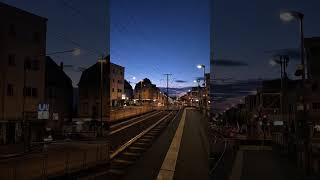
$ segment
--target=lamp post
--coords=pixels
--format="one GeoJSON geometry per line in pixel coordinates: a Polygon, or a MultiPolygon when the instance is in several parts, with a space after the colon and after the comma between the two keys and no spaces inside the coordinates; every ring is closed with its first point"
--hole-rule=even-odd
{"type": "Polygon", "coordinates": [[[281,65],[280,66],[280,76],[281,80],[280,97],[280,111],[281,119],[283,122],[284,107],[287,107],[285,106],[284,105],[284,100],[285,94],[284,89],[284,81],[287,79],[286,68],[288,65],[289,60],[289,56],[285,55],[281,55],[278,57],[275,58],[277,59],[272,59],[270,62],[271,65],[273,66],[277,64],[281,65]]]}
{"type": "Polygon", "coordinates": [[[143,85],[142,87],[143,83],[144,80],[142,80],[138,83],[140,83],[140,87],[139,98],[140,104],[141,102],[141,96],[143,85]]]}
{"type": "MultiPolygon", "coordinates": [[[[24,152],[28,151],[30,146],[29,131],[29,125],[27,125],[27,123],[25,115],[26,95],[26,91],[27,71],[30,67],[25,66],[27,65],[25,61],[24,63],[23,70],[23,84],[22,109],[22,125],[21,123],[22,129],[22,137],[24,144],[24,152]]],[[[45,57],[51,55],[68,53],[72,53],[75,57],[76,56],[80,55],[80,51],[81,52],[79,48],[74,48],[74,49],[64,51],[50,52],[52,53],[42,54],[33,57],[45,57]]]]}
{"type": "Polygon", "coordinates": [[[103,118],[103,67],[104,63],[108,62],[105,60],[107,59],[102,58],[98,60],[98,62],[100,65],[100,127],[99,136],[102,136],[102,132],[103,126],[102,128],[103,118]]]}
{"type": "Polygon", "coordinates": [[[205,112],[207,110],[206,107],[207,103],[206,98],[206,77],[205,73],[206,75],[205,66],[206,65],[200,64],[198,65],[197,66],[198,69],[203,69],[203,76],[204,80],[203,78],[204,84],[204,93],[202,99],[205,112]]]}
{"type": "Polygon", "coordinates": [[[201,98],[200,93],[200,79],[196,79],[198,80],[195,80],[192,82],[197,83],[198,87],[197,85],[198,93],[198,104],[200,109],[200,96],[201,98]]]}
{"type": "Polygon", "coordinates": [[[296,11],[285,11],[281,13],[280,14],[280,19],[284,21],[289,22],[293,20],[298,20],[299,22],[300,28],[299,26],[300,34],[300,48],[301,68],[301,78],[302,76],[301,85],[301,102],[303,106],[302,115],[301,113],[301,118],[305,118],[305,120],[300,119],[299,125],[301,123],[302,134],[303,134],[301,139],[303,140],[304,138],[305,152],[305,167],[307,172],[309,172],[309,149],[310,145],[309,136],[309,128],[308,126],[309,122],[307,118],[306,106],[305,99],[305,68],[306,70],[305,65],[304,44],[304,33],[303,24],[304,14],[300,12],[296,11]]]}

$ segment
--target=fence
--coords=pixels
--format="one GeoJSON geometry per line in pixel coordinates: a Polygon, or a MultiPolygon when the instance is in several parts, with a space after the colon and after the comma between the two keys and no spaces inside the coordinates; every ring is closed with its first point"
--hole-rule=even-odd
{"type": "Polygon", "coordinates": [[[116,109],[118,110],[111,111],[110,116],[111,121],[116,121],[122,119],[124,119],[135,116],[152,111],[158,109],[158,107],[153,106],[149,105],[151,106],[141,106],[131,107],[127,107],[120,109],[116,109]]]}
{"type": "Polygon", "coordinates": [[[73,143],[72,146],[68,145],[68,147],[64,146],[60,146],[49,148],[40,153],[32,153],[19,157],[7,159],[0,160],[0,179],[10,180],[25,179],[45,179],[48,177],[53,177],[75,172],[99,165],[103,163],[107,163],[109,159],[109,148],[108,144],[99,144],[77,143],[73,143]]]}

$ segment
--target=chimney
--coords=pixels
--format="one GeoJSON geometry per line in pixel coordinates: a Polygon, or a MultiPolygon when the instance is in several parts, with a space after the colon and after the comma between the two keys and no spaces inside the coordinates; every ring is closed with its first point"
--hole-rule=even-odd
{"type": "Polygon", "coordinates": [[[64,66],[63,62],[60,62],[60,68],[63,72],[64,66]]]}

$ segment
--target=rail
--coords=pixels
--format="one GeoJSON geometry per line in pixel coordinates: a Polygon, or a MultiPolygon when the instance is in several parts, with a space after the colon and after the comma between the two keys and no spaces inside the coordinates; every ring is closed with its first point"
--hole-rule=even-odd
{"type": "Polygon", "coordinates": [[[213,168],[212,168],[209,173],[211,176],[220,164],[223,158],[227,148],[228,143],[226,139],[225,141],[225,138],[221,135],[220,135],[224,140],[224,149],[218,160],[215,164],[213,168]]]}
{"type": "Polygon", "coordinates": [[[132,144],[135,142],[140,138],[151,130],[164,120],[168,117],[173,113],[173,111],[171,112],[165,116],[155,123],[148,128],[137,135],[131,139],[121,146],[110,155],[110,159],[113,159],[115,157],[127,148],[132,144]]]}
{"type": "MultiPolygon", "coordinates": [[[[109,135],[112,135],[119,132],[132,126],[139,123],[144,121],[161,113],[163,112],[158,112],[149,116],[145,117],[144,118],[137,121],[135,121],[136,119],[130,121],[134,121],[135,122],[122,126],[124,127],[121,127],[118,129],[111,131],[109,135]]],[[[115,127],[114,125],[113,128],[115,127]]],[[[118,126],[120,126],[119,124],[118,126]]]]}

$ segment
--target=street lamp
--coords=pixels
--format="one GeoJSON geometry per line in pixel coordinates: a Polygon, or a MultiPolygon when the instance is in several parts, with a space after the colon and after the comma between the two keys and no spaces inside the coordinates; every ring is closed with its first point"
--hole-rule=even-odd
{"type": "Polygon", "coordinates": [[[106,59],[102,58],[98,60],[98,62],[100,65],[100,132],[99,132],[102,137],[102,131],[103,127],[102,129],[103,117],[103,64],[107,62],[106,59]]]}
{"type": "Polygon", "coordinates": [[[198,88],[198,95],[197,93],[198,99],[198,101],[197,101],[200,109],[200,96],[201,98],[200,93],[200,80],[198,77],[198,79],[193,81],[193,82],[198,84],[197,90],[198,88]]]}
{"type": "Polygon", "coordinates": [[[303,22],[304,14],[296,11],[285,11],[280,13],[280,19],[286,22],[289,22],[295,20],[299,20],[300,26],[300,51],[302,71],[302,82],[304,85],[305,75],[305,68],[304,51],[304,37],[303,22]]]}
{"type": "Polygon", "coordinates": [[[206,82],[205,73],[205,65],[201,64],[197,65],[198,70],[199,69],[203,69],[203,74],[204,72],[203,76],[204,74],[204,88],[206,86],[206,82]]]}
{"type": "Polygon", "coordinates": [[[141,102],[141,98],[142,90],[143,86],[142,86],[144,81],[143,78],[140,82],[140,87],[139,98],[140,104],[141,102]]]}
{"type": "MultiPolygon", "coordinates": [[[[205,93],[204,94],[206,95],[206,77],[205,73],[206,73],[205,69],[205,65],[201,64],[198,64],[197,67],[199,69],[203,69],[203,76],[204,80],[203,78],[204,84],[204,91],[205,93]]],[[[206,101],[206,97],[203,97],[203,104],[206,111],[206,106],[207,102],[206,101]]]]}
{"type": "MultiPolygon", "coordinates": [[[[301,81],[302,91],[301,100],[303,107],[303,111],[301,117],[301,118],[305,118],[304,127],[301,127],[306,130],[308,131],[303,133],[308,133],[309,129],[305,127],[309,126],[306,124],[309,123],[306,115],[306,111],[305,94],[304,90],[305,78],[305,69],[304,42],[304,37],[303,22],[304,14],[300,12],[294,11],[285,11],[280,14],[280,17],[283,21],[288,22],[294,20],[294,19],[299,20],[300,26],[300,45],[301,71],[302,80],[301,81]]],[[[305,136],[305,148],[306,164],[307,172],[309,169],[309,164],[310,160],[309,153],[309,137],[307,136],[305,136]]]]}

